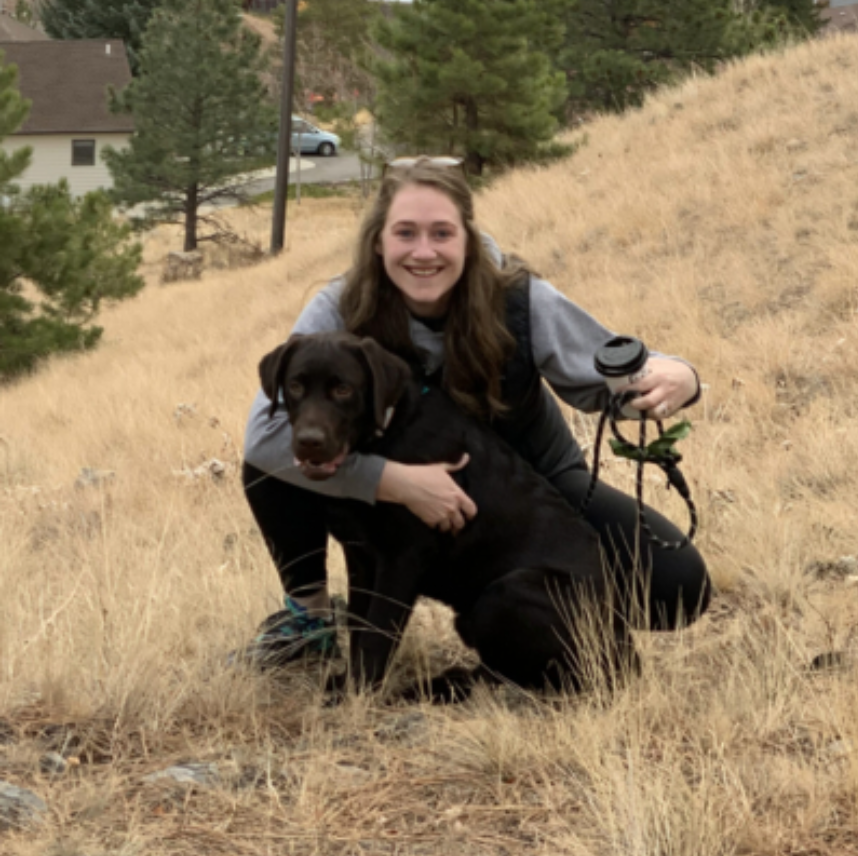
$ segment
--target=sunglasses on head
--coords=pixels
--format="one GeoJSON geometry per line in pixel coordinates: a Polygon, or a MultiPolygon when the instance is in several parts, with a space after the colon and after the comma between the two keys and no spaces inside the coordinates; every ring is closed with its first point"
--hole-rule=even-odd
{"type": "Polygon", "coordinates": [[[420,163],[425,163],[431,166],[441,168],[459,167],[464,175],[464,162],[463,158],[452,156],[418,156],[416,157],[398,157],[386,163],[383,170],[382,177],[390,170],[395,169],[405,169],[413,167],[420,163]]]}

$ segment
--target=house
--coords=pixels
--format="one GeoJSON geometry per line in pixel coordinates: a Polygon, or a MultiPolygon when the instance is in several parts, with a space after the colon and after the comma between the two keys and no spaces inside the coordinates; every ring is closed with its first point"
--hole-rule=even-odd
{"type": "Polygon", "coordinates": [[[0,143],[5,150],[11,151],[26,145],[32,147],[31,165],[16,183],[25,189],[34,184],[55,183],[61,178],[66,178],[73,194],[79,196],[89,191],[112,186],[112,178],[100,155],[105,145],[121,148],[127,145],[133,131],[133,122],[130,116],[112,114],[108,107],[108,86],[122,90],[132,79],[124,43],[120,40],[41,40],[0,42],[4,63],[18,66],[19,84],[22,95],[31,101],[30,113],[21,128],[0,143]]]}

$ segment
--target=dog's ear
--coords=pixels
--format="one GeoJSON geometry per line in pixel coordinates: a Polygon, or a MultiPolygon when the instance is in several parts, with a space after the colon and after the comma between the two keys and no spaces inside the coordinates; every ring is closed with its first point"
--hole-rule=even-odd
{"type": "Polygon", "coordinates": [[[405,361],[386,350],[373,339],[367,337],[360,340],[358,347],[369,368],[372,385],[375,423],[378,430],[384,430],[389,419],[388,413],[398,402],[411,378],[411,370],[405,361]]]}
{"type": "Polygon", "coordinates": [[[259,374],[262,388],[266,395],[272,401],[269,411],[269,418],[273,417],[277,409],[279,396],[290,361],[304,336],[300,334],[293,334],[286,342],[264,356],[259,365],[259,374]]]}

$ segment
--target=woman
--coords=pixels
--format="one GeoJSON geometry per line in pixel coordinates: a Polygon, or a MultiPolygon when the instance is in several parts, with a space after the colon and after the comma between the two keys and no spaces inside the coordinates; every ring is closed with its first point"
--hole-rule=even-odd
{"type": "MultiPolygon", "coordinates": [[[[343,330],[369,336],[408,361],[425,380],[440,383],[464,410],[487,421],[578,509],[591,479],[580,449],[544,381],[565,402],[587,413],[602,409],[609,391],[593,366],[593,356],[614,334],[518,262],[504,265],[496,245],[480,233],[474,221],[472,196],[457,159],[421,157],[394,161],[385,171],[378,197],[361,228],[352,269],[318,293],[300,315],[293,332],[310,333],[343,330]]],[[[479,511],[450,475],[467,464],[467,455],[455,465],[409,466],[370,455],[351,455],[338,465],[304,467],[292,461],[290,425],[283,409],[269,419],[270,402],[260,390],[253,406],[246,435],[244,481],[247,498],[277,567],[286,593],[285,609],[267,619],[247,655],[262,665],[282,662],[299,655],[332,653],[335,637],[326,582],[326,498],[337,497],[402,503],[428,525],[447,532],[462,529],[479,511]]],[[[626,602],[630,620],[653,629],[671,629],[699,615],[708,605],[710,586],[705,564],[694,546],[671,552],[654,547],[642,563],[633,556],[637,513],[636,500],[601,482],[584,514],[598,534],[623,591],[639,593],[626,602]],[[644,618],[631,619],[632,600],[644,618]]],[[[651,355],[631,406],[664,418],[698,399],[700,386],[694,370],[684,361],[655,354],[651,355]]],[[[649,508],[647,516],[658,538],[676,541],[681,535],[671,523],[649,508]]]]}

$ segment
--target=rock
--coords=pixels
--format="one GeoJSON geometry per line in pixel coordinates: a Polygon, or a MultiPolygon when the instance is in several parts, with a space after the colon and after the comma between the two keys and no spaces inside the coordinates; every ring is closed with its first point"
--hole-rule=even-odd
{"type": "Polygon", "coordinates": [[[225,463],[216,458],[212,458],[195,468],[185,467],[182,469],[173,471],[174,475],[185,478],[190,482],[202,479],[210,479],[215,482],[224,481],[226,476],[231,475],[235,472],[235,465],[231,463],[225,463]]]}
{"type": "Polygon", "coordinates": [[[199,279],[202,273],[204,260],[202,254],[196,250],[189,252],[170,252],[165,262],[161,278],[162,283],[167,283],[185,280],[199,279]]]}
{"type": "Polygon", "coordinates": [[[835,579],[848,580],[852,577],[858,575],[858,557],[852,555],[842,556],[837,560],[815,561],[806,567],[805,572],[819,579],[835,579]]]}
{"type": "Polygon", "coordinates": [[[82,489],[92,486],[101,485],[115,480],[115,471],[109,470],[99,470],[95,468],[87,467],[83,467],[74,484],[75,488],[82,489]]]}
{"type": "Polygon", "coordinates": [[[834,759],[840,759],[845,758],[853,753],[854,747],[850,740],[835,740],[825,746],[825,753],[830,757],[834,759]]]}
{"type": "Polygon", "coordinates": [[[34,793],[4,781],[0,781],[0,830],[13,829],[20,829],[32,824],[43,822],[47,807],[46,803],[34,793]]]}
{"type": "Polygon", "coordinates": [[[205,787],[210,787],[219,783],[220,777],[216,763],[190,762],[185,764],[173,766],[163,770],[144,777],[143,781],[149,783],[165,781],[183,785],[195,785],[205,787]]]}

